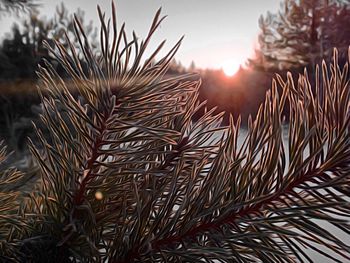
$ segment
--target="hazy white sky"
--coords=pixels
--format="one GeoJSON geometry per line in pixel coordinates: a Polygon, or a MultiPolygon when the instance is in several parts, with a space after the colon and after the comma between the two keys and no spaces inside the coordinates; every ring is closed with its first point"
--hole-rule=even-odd
{"type": "MultiPolygon", "coordinates": [[[[244,63],[247,57],[252,55],[259,31],[258,22],[259,16],[269,11],[276,12],[279,7],[280,0],[116,0],[119,23],[126,21],[127,32],[136,31],[140,37],[144,37],[151,23],[153,16],[158,8],[162,6],[162,14],[168,16],[156,34],[153,40],[154,46],[163,39],[167,39],[167,44],[165,48],[169,48],[184,34],[186,36],[176,58],[188,67],[192,60],[200,67],[219,68],[228,64],[244,63]]],[[[78,8],[84,9],[86,20],[93,20],[95,26],[99,25],[96,9],[97,3],[110,16],[111,0],[63,0],[65,4],[72,13],[78,8]]],[[[52,16],[55,11],[55,7],[61,1],[47,0],[40,0],[42,6],[40,10],[42,14],[48,17],[52,16]]],[[[10,30],[11,25],[17,18],[2,16],[0,20],[0,37],[10,30]]]]}

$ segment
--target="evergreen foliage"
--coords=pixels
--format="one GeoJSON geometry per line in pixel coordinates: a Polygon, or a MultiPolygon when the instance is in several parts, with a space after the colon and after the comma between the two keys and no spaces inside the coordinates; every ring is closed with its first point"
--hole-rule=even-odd
{"type": "Polygon", "coordinates": [[[266,17],[261,16],[259,23],[261,30],[259,37],[259,48],[256,52],[256,58],[250,61],[250,64],[255,67],[272,71],[290,69],[297,67],[309,66],[312,68],[323,59],[329,61],[332,56],[332,51],[335,46],[342,56],[346,57],[347,49],[350,39],[350,32],[348,28],[348,22],[350,18],[350,2],[347,0],[284,0],[280,11],[276,14],[268,13],[266,17]]]}
{"type": "Polygon", "coordinates": [[[75,47],[67,37],[68,49],[57,41],[54,48],[46,45],[71,77],[79,94],[78,98],[73,97],[65,82],[49,63],[40,68],[40,90],[43,111],[42,120],[49,130],[49,136],[45,137],[40,129],[36,129],[38,139],[31,141],[30,146],[39,168],[39,186],[29,193],[18,194],[3,187],[10,180],[15,180],[19,174],[9,177],[7,172],[0,176],[0,234],[3,239],[0,260],[12,262],[260,262],[313,262],[305,248],[315,251],[336,262],[350,260],[350,246],[331,230],[322,228],[320,221],[346,234],[350,233],[349,217],[350,143],[350,97],[348,63],[342,68],[338,67],[337,51],[330,69],[324,64],[316,69],[316,87],[312,90],[306,71],[295,84],[290,74],[284,79],[278,76],[254,120],[250,119],[247,134],[243,142],[238,141],[241,132],[239,120],[226,127],[220,126],[222,114],[214,115],[210,109],[196,122],[191,117],[204,105],[197,102],[199,81],[187,80],[192,76],[183,76],[166,79],[164,75],[180,45],[181,40],[162,58],[156,57],[164,42],[145,60],[143,56],[152,35],[163,19],[158,10],[145,41],[140,42],[135,34],[128,41],[124,24],[117,28],[115,8],[112,4],[112,20],[106,23],[105,14],[98,9],[101,22],[101,56],[93,51],[79,20],[75,17],[74,28],[89,72],[83,70],[75,47]],[[288,126],[288,144],[283,143],[284,134],[282,109],[289,106],[291,117],[288,126]]]}
{"type": "MultiPolygon", "coordinates": [[[[79,49],[78,41],[75,38],[73,22],[73,16],[63,4],[56,6],[56,11],[53,18],[47,19],[39,15],[38,10],[32,10],[27,18],[19,25],[15,23],[12,28],[11,33],[4,39],[0,45],[0,122],[0,137],[6,139],[8,147],[18,153],[27,149],[22,142],[24,138],[33,132],[31,121],[37,118],[37,106],[40,102],[40,98],[36,92],[36,87],[38,79],[36,72],[39,63],[43,66],[42,60],[45,58],[52,64],[60,75],[65,78],[70,78],[59,63],[49,55],[48,49],[44,46],[43,41],[47,41],[52,47],[54,40],[60,39],[64,47],[68,49],[68,43],[62,42],[65,34],[77,44],[75,48],[79,49]]],[[[76,14],[84,28],[85,33],[89,38],[92,48],[96,48],[97,29],[93,25],[91,20],[88,24],[84,16],[84,12],[78,9],[76,14]]],[[[87,66],[82,62],[85,70],[87,66]]]]}
{"type": "MultiPolygon", "coordinates": [[[[0,68],[0,80],[19,79],[37,79],[36,74],[37,66],[44,58],[48,60],[53,64],[56,62],[49,56],[47,48],[45,48],[43,42],[46,41],[52,45],[54,40],[63,40],[65,32],[72,40],[74,39],[73,43],[77,43],[77,39],[75,39],[74,28],[72,21],[74,16],[69,13],[68,9],[62,4],[56,7],[56,11],[54,17],[48,20],[39,16],[39,12],[35,10],[32,11],[28,19],[24,20],[20,26],[16,24],[12,27],[11,37],[3,40],[0,49],[0,57],[2,61],[0,68]]],[[[95,48],[97,45],[95,40],[97,36],[97,30],[93,26],[92,21],[86,23],[84,16],[84,12],[78,9],[76,14],[84,28],[85,33],[89,38],[92,47],[95,48]]],[[[61,43],[68,49],[67,43],[61,43]]]]}
{"type": "Polygon", "coordinates": [[[36,0],[0,0],[0,13],[7,12],[13,12],[17,13],[20,11],[29,11],[34,10],[37,6],[38,8],[38,4],[36,0]]]}

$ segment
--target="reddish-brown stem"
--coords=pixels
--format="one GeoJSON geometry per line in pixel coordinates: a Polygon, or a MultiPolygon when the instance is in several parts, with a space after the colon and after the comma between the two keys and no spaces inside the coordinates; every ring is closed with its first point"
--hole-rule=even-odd
{"type": "MultiPolygon", "coordinates": [[[[156,240],[151,243],[151,246],[154,251],[158,251],[163,247],[168,247],[177,243],[181,242],[185,240],[189,240],[194,239],[198,234],[217,229],[226,224],[234,223],[238,218],[242,218],[259,213],[263,207],[273,203],[274,202],[280,200],[282,196],[287,195],[292,193],[295,188],[317,176],[328,176],[320,171],[312,171],[314,172],[309,172],[293,181],[290,184],[274,193],[269,197],[251,206],[247,206],[238,212],[234,212],[230,214],[226,217],[219,220],[207,223],[202,224],[189,230],[181,235],[173,236],[159,240],[156,240]]],[[[134,247],[128,254],[125,260],[119,261],[115,261],[112,263],[121,263],[132,262],[136,259],[140,257],[139,251],[140,247],[134,247]]]]}
{"type": "MultiPolygon", "coordinates": [[[[73,205],[74,205],[72,213],[73,218],[79,217],[79,212],[74,208],[83,204],[85,198],[86,188],[91,179],[95,176],[93,172],[95,163],[101,154],[99,153],[99,149],[103,141],[104,133],[106,129],[106,122],[110,116],[107,111],[103,113],[102,121],[101,119],[99,127],[100,126],[97,130],[98,134],[92,146],[91,150],[91,154],[89,158],[86,163],[86,166],[83,173],[83,178],[73,196],[73,205]]],[[[66,235],[62,244],[66,242],[71,236],[72,232],[71,232],[66,235]]],[[[66,222],[67,224],[71,223],[67,217],[66,222]]]]}
{"type": "Polygon", "coordinates": [[[91,151],[91,155],[87,162],[85,169],[86,173],[87,174],[83,174],[84,177],[79,185],[78,191],[77,192],[73,199],[74,205],[81,205],[83,202],[87,184],[89,183],[93,176],[93,172],[94,164],[100,155],[99,150],[100,146],[103,141],[103,134],[106,128],[106,122],[109,118],[108,114],[103,114],[103,116],[100,127],[98,130],[98,134],[99,133],[94,142],[91,151]]]}

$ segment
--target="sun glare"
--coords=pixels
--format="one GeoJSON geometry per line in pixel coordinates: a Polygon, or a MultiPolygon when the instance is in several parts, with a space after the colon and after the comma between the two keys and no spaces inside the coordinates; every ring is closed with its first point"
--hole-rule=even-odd
{"type": "Polygon", "coordinates": [[[238,62],[234,61],[227,61],[229,62],[225,62],[222,66],[222,69],[226,76],[230,77],[236,74],[240,67],[240,64],[238,62]]]}

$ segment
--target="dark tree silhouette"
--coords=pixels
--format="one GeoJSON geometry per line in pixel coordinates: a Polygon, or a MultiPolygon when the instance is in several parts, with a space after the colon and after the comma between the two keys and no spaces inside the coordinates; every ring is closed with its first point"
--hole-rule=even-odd
{"type": "Polygon", "coordinates": [[[35,9],[39,5],[38,1],[34,0],[0,0],[0,13],[6,12],[8,13],[12,13],[14,12],[18,14],[20,10],[21,11],[27,11],[35,9]]]}
{"type": "MultiPolygon", "coordinates": [[[[44,66],[44,59],[50,62],[59,74],[64,78],[68,77],[60,63],[50,56],[44,44],[45,40],[53,48],[55,41],[59,41],[63,47],[68,48],[68,44],[65,40],[65,34],[76,42],[74,31],[74,27],[72,22],[73,16],[63,4],[57,7],[54,17],[47,19],[40,17],[38,10],[32,9],[28,18],[19,25],[15,24],[13,25],[11,34],[0,44],[0,121],[0,137],[6,139],[11,149],[17,149],[25,144],[21,143],[32,130],[31,122],[36,116],[38,109],[35,105],[40,103],[40,99],[36,89],[38,64],[44,66]]],[[[87,35],[91,43],[90,45],[93,49],[97,47],[96,40],[96,30],[91,23],[86,23],[84,19],[84,11],[78,10],[75,15],[79,20],[87,35]]],[[[78,54],[81,50],[76,46],[78,54]]],[[[82,66],[86,69],[86,65],[82,62],[82,66]]]]}
{"type": "MultiPolygon", "coordinates": [[[[65,30],[69,38],[74,38],[74,27],[72,22],[73,16],[63,4],[60,5],[56,7],[56,13],[53,18],[46,20],[40,17],[39,11],[33,11],[27,20],[22,23],[22,30],[16,23],[12,28],[12,37],[4,40],[0,47],[0,56],[5,62],[0,67],[0,80],[17,78],[22,79],[36,79],[36,72],[38,63],[44,58],[54,63],[48,54],[47,48],[43,46],[45,40],[52,46],[55,41],[59,40],[66,49],[68,44],[65,41],[65,30]]],[[[97,46],[96,40],[96,31],[91,22],[88,25],[84,20],[84,11],[78,10],[76,15],[86,31],[86,33],[92,42],[91,46],[94,48],[97,46]]]]}
{"type": "Polygon", "coordinates": [[[332,55],[332,48],[337,47],[341,56],[346,54],[350,39],[350,32],[348,28],[350,16],[350,1],[346,0],[284,0],[280,10],[277,14],[268,13],[265,17],[261,16],[259,23],[261,30],[259,37],[259,48],[256,52],[256,58],[250,61],[250,65],[256,68],[272,71],[310,66],[312,68],[323,58],[330,59],[332,55]]]}

